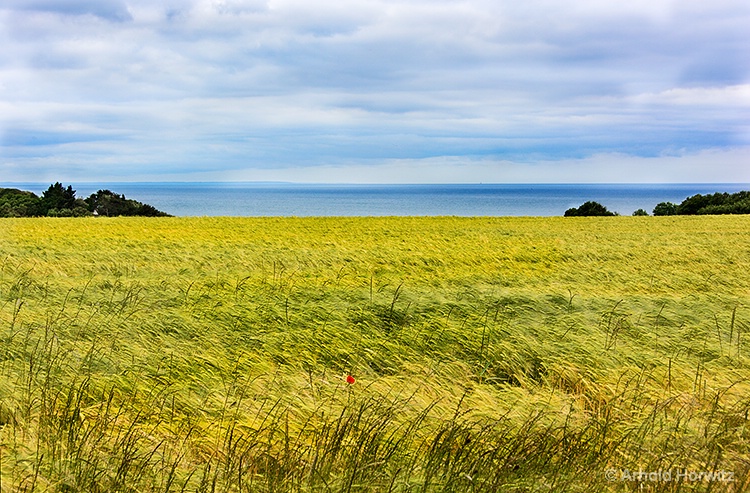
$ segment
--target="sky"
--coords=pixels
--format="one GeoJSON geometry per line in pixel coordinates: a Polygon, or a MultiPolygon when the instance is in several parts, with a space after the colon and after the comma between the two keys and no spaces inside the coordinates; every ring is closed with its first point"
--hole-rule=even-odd
{"type": "Polygon", "coordinates": [[[597,0],[145,0],[0,0],[0,187],[3,182],[232,181],[274,181],[346,183],[750,183],[750,3],[746,0],[631,0],[622,3],[597,0]]]}

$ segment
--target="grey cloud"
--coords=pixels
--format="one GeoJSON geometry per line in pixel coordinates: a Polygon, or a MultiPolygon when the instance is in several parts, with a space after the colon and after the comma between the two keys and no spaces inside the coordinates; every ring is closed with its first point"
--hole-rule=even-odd
{"type": "Polygon", "coordinates": [[[680,77],[680,82],[686,85],[700,85],[719,86],[740,84],[749,79],[750,73],[750,57],[747,53],[743,56],[739,53],[707,53],[688,63],[680,77]]]}
{"type": "Polygon", "coordinates": [[[100,17],[108,20],[121,22],[133,20],[124,2],[120,0],[6,0],[4,5],[20,10],[50,12],[65,15],[84,15],[88,14],[100,17]]]}

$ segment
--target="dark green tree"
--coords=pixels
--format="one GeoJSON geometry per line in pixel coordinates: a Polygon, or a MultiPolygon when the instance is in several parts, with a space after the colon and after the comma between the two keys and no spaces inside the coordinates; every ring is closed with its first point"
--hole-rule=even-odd
{"type": "Polygon", "coordinates": [[[737,200],[727,203],[719,205],[711,205],[701,208],[698,212],[698,214],[750,214],[750,196],[743,199],[737,200]]]}
{"type": "Polygon", "coordinates": [[[577,208],[571,208],[565,211],[564,216],[568,217],[575,216],[615,216],[616,214],[610,211],[600,203],[592,201],[588,201],[577,208]]]}
{"type": "Polygon", "coordinates": [[[730,197],[728,193],[717,193],[713,194],[705,195],[698,194],[687,198],[677,206],[677,214],[682,215],[692,215],[699,214],[702,208],[703,209],[710,206],[719,206],[728,202],[730,197]]]}
{"type": "Polygon", "coordinates": [[[687,198],[680,204],[677,207],[676,213],[683,215],[708,214],[745,214],[750,213],[750,192],[746,191],[742,191],[733,194],[725,193],[717,193],[706,195],[698,194],[687,198]]]}
{"type": "Polygon", "coordinates": [[[662,202],[657,204],[653,210],[653,216],[662,216],[673,215],[677,214],[677,205],[671,202],[662,202]]]}
{"type": "Polygon", "coordinates": [[[73,190],[71,185],[66,188],[58,181],[47,189],[42,195],[40,205],[39,215],[61,215],[59,211],[71,211],[68,215],[72,215],[72,211],[76,206],[75,190],[73,190]]]}
{"type": "Polygon", "coordinates": [[[31,192],[14,189],[0,188],[0,217],[22,217],[45,216],[57,217],[66,216],[89,216],[95,213],[103,215],[118,216],[170,216],[150,205],[126,198],[109,190],[100,190],[86,199],[76,198],[75,193],[71,186],[66,187],[57,182],[51,186],[39,197],[31,192]]]}
{"type": "Polygon", "coordinates": [[[647,216],[649,215],[648,212],[641,208],[637,210],[632,213],[632,216],[647,216]]]}
{"type": "Polygon", "coordinates": [[[12,189],[0,188],[0,217],[26,217],[39,215],[40,203],[40,198],[32,192],[24,191],[16,189],[12,189]]]}
{"type": "Polygon", "coordinates": [[[164,212],[160,211],[154,207],[148,204],[140,204],[137,210],[137,215],[141,216],[154,217],[166,217],[171,216],[164,212]]]}
{"type": "Polygon", "coordinates": [[[115,216],[130,215],[129,205],[124,195],[120,195],[108,190],[100,190],[91,195],[85,200],[90,211],[98,215],[109,216],[115,216]]]}
{"type": "Polygon", "coordinates": [[[109,190],[100,190],[88,197],[85,201],[88,207],[89,211],[98,215],[109,216],[167,216],[169,215],[158,210],[152,206],[131,199],[127,199],[124,195],[115,193],[109,190]]]}

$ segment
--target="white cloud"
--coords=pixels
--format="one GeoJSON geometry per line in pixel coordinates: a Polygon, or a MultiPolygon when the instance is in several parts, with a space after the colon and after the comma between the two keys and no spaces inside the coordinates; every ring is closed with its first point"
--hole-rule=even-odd
{"type": "Polygon", "coordinates": [[[700,107],[713,106],[727,108],[741,108],[745,111],[750,111],[750,84],[744,84],[719,87],[680,87],[668,89],[655,94],[651,93],[638,94],[630,98],[635,104],[664,104],[694,107],[700,107]]]}
{"type": "MultiPolygon", "coordinates": [[[[51,174],[95,169],[104,178],[127,166],[148,176],[186,177],[195,171],[227,177],[286,169],[309,169],[311,176],[328,166],[372,166],[373,173],[399,166],[422,171],[421,164],[442,160],[441,169],[452,166],[460,178],[467,162],[490,180],[517,175],[498,173],[495,162],[527,163],[511,168],[532,181],[578,169],[579,160],[601,164],[598,180],[619,180],[617,171],[592,156],[633,156],[634,160],[665,159],[664,154],[683,153],[675,162],[700,167],[688,158],[709,151],[750,146],[747,124],[750,80],[750,4],[737,0],[700,1],[635,0],[624,5],[581,0],[561,4],[550,0],[527,2],[494,1],[356,0],[349,2],[286,0],[202,0],[186,1],[106,0],[0,0],[0,42],[6,48],[0,52],[0,175],[25,169],[37,174],[46,165],[51,174]]],[[[682,180],[683,173],[663,174],[665,181],[682,180]]],[[[388,177],[411,176],[407,168],[388,177]]],[[[636,168],[647,181],[649,167],[636,168]]],[[[453,177],[449,171],[431,176],[453,177]]]]}

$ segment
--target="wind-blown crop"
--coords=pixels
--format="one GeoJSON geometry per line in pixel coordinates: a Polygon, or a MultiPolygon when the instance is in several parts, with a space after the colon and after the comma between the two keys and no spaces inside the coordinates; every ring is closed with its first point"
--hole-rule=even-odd
{"type": "Polygon", "coordinates": [[[744,345],[748,328],[747,297],[750,292],[750,236],[743,217],[493,218],[145,218],[12,219],[0,221],[0,491],[172,492],[341,491],[741,491],[750,487],[748,359],[744,345]]]}

